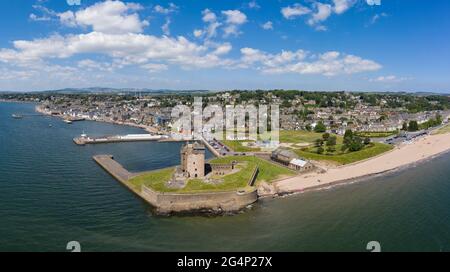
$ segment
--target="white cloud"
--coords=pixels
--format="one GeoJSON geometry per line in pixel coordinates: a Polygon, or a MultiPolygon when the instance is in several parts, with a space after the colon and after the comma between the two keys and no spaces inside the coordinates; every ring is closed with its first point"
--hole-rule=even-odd
{"type": "Polygon", "coordinates": [[[341,14],[343,13],[353,6],[356,2],[355,0],[333,0],[334,5],[333,9],[336,14],[341,14]]]}
{"type": "Polygon", "coordinates": [[[42,16],[39,16],[33,13],[32,12],[29,16],[29,19],[33,21],[50,21],[51,19],[51,17],[46,15],[42,16]]]}
{"type": "Polygon", "coordinates": [[[165,22],[161,28],[164,34],[165,35],[169,36],[170,34],[170,26],[171,22],[170,18],[166,18],[166,21],[165,22]]]}
{"type": "Polygon", "coordinates": [[[292,19],[305,15],[309,17],[306,23],[314,28],[319,31],[324,31],[328,29],[320,23],[324,22],[333,14],[342,14],[352,7],[356,2],[356,0],[333,0],[330,4],[312,0],[311,3],[312,3],[310,8],[297,3],[291,6],[288,6],[281,9],[281,12],[286,19],[292,19]]]}
{"type": "Polygon", "coordinates": [[[110,63],[103,62],[99,62],[89,59],[86,59],[79,61],[77,64],[78,67],[84,70],[91,71],[97,70],[104,71],[113,71],[114,67],[114,65],[110,63]]]}
{"type": "Polygon", "coordinates": [[[109,0],[104,2],[99,2],[82,10],[76,12],[73,16],[69,13],[66,13],[62,18],[60,13],[59,16],[62,23],[68,25],[67,21],[71,23],[69,25],[75,25],[87,27],[91,27],[94,31],[111,34],[136,33],[141,33],[145,27],[149,25],[148,21],[145,20],[141,21],[138,14],[135,12],[143,8],[139,4],[131,3],[126,3],[119,1],[111,1],[109,0]]]}
{"type": "Polygon", "coordinates": [[[204,22],[208,22],[209,23],[217,21],[217,18],[215,13],[208,9],[206,9],[202,11],[202,15],[203,15],[202,19],[204,22]]]}
{"type": "Polygon", "coordinates": [[[392,83],[397,83],[405,81],[412,79],[408,77],[398,77],[394,75],[389,75],[387,76],[380,76],[376,78],[368,80],[371,82],[392,83]]]}
{"type": "Polygon", "coordinates": [[[268,22],[264,23],[261,27],[266,30],[272,30],[273,28],[273,23],[270,21],[266,21],[268,22]]]}
{"type": "Polygon", "coordinates": [[[194,36],[197,38],[202,36],[204,32],[202,31],[204,30],[199,29],[195,29],[193,32],[194,36]]]}
{"type": "Polygon", "coordinates": [[[248,3],[248,7],[251,9],[259,9],[260,7],[260,5],[254,0],[253,0],[248,3]]]}
{"type": "Polygon", "coordinates": [[[227,19],[226,18],[226,23],[231,24],[239,25],[243,24],[247,22],[247,17],[245,14],[238,10],[225,10],[227,11],[222,11],[222,14],[226,15],[227,19]]]}
{"type": "Polygon", "coordinates": [[[214,50],[213,54],[218,55],[223,55],[229,53],[232,49],[232,45],[229,43],[226,43],[218,45],[216,49],[214,50]]]}
{"type": "Polygon", "coordinates": [[[287,19],[293,19],[297,17],[311,13],[311,10],[308,8],[297,3],[291,6],[283,7],[281,10],[282,15],[287,19]]]}
{"type": "Polygon", "coordinates": [[[163,71],[168,70],[168,66],[164,64],[154,63],[148,63],[143,65],[140,67],[146,70],[151,73],[154,73],[163,71]]]}
{"type": "Polygon", "coordinates": [[[370,24],[374,24],[379,20],[384,17],[385,17],[389,16],[385,13],[381,13],[379,14],[375,14],[372,18],[370,24]]]}
{"type": "Polygon", "coordinates": [[[237,36],[241,33],[239,30],[239,26],[247,22],[247,17],[245,14],[238,10],[227,10],[222,12],[226,17],[226,25],[223,30],[224,30],[224,37],[229,37],[227,36],[233,35],[237,36]]]}
{"type": "Polygon", "coordinates": [[[315,25],[328,19],[328,18],[332,13],[332,9],[331,5],[327,4],[323,4],[318,2],[316,4],[315,2],[316,12],[313,13],[311,18],[308,20],[308,24],[311,25],[315,25]]]}
{"type": "Polygon", "coordinates": [[[166,8],[160,5],[156,5],[154,8],[154,11],[158,13],[165,14],[165,15],[178,11],[179,7],[177,6],[173,3],[169,3],[168,7],[166,8]]]}
{"type": "Polygon", "coordinates": [[[200,30],[198,29],[194,30],[194,36],[198,38],[204,35],[207,40],[216,36],[217,34],[217,30],[222,24],[218,22],[217,21],[217,17],[215,13],[208,9],[206,9],[202,11],[202,21],[206,23],[207,23],[207,25],[204,30],[200,30]]]}
{"type": "Polygon", "coordinates": [[[284,74],[288,73],[307,74],[317,74],[327,76],[334,76],[344,74],[351,74],[371,71],[375,71],[381,69],[381,65],[371,60],[367,60],[353,55],[347,55],[334,51],[324,53],[317,56],[311,55],[308,52],[301,50],[295,52],[289,51],[284,51],[275,55],[264,52],[257,49],[249,48],[243,48],[241,51],[242,57],[240,67],[245,68],[257,65],[256,69],[268,74],[284,74]]]}
{"type": "Polygon", "coordinates": [[[231,45],[227,43],[216,45],[212,48],[204,45],[199,45],[191,42],[181,36],[177,38],[173,38],[165,36],[161,37],[134,33],[120,34],[109,34],[98,32],[93,32],[85,34],[63,36],[57,35],[47,38],[28,41],[24,40],[14,42],[14,49],[0,49],[0,62],[24,66],[40,62],[50,59],[66,59],[76,55],[85,54],[102,54],[110,57],[117,63],[123,65],[144,64],[150,61],[167,62],[165,63],[179,65],[185,68],[193,68],[212,67],[230,65],[229,61],[220,59],[218,56],[228,53],[231,49],[231,45]]]}
{"type": "Polygon", "coordinates": [[[75,15],[72,11],[68,11],[61,13],[57,14],[61,23],[66,26],[72,27],[76,27],[77,25],[77,23],[75,15]]]}

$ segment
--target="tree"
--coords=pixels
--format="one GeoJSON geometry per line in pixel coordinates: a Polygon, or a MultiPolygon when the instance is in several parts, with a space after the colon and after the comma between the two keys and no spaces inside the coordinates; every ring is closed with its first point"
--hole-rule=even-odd
{"type": "Polygon", "coordinates": [[[349,146],[351,143],[353,139],[353,133],[351,129],[349,129],[345,131],[344,138],[344,145],[349,146]]]}
{"type": "Polygon", "coordinates": [[[319,121],[316,125],[314,129],[315,132],[320,133],[324,133],[326,131],[326,127],[322,121],[319,121]]]}
{"type": "Polygon", "coordinates": [[[328,152],[326,153],[334,153],[336,150],[335,146],[329,146],[326,151],[328,152]]]}
{"type": "Polygon", "coordinates": [[[328,144],[326,145],[330,147],[332,146],[336,146],[337,142],[337,137],[335,136],[330,136],[328,139],[326,144],[328,144]]]}
{"type": "Polygon", "coordinates": [[[321,147],[320,146],[317,150],[318,155],[319,154],[323,154],[324,153],[324,149],[321,147]]]}
{"type": "Polygon", "coordinates": [[[305,128],[307,131],[311,131],[312,129],[311,125],[309,124],[308,123],[305,127],[305,128]]]}
{"type": "Polygon", "coordinates": [[[322,136],[323,140],[326,141],[330,138],[330,134],[328,133],[324,133],[322,136]]]}
{"type": "Polygon", "coordinates": [[[408,126],[407,122],[404,122],[402,126],[402,130],[405,131],[409,130],[408,129],[408,126]]]}
{"type": "Polygon", "coordinates": [[[419,126],[417,122],[418,121],[410,121],[408,127],[408,131],[412,132],[417,131],[419,130],[419,126]]]}
{"type": "Polygon", "coordinates": [[[315,142],[315,146],[317,147],[321,147],[323,144],[323,140],[321,139],[316,139],[315,142]]]}
{"type": "Polygon", "coordinates": [[[364,146],[362,139],[360,137],[356,136],[357,137],[354,137],[349,146],[349,149],[351,152],[360,151],[364,146]]]}
{"type": "Polygon", "coordinates": [[[364,145],[369,145],[371,143],[371,139],[368,137],[367,136],[364,140],[364,145]]]}
{"type": "Polygon", "coordinates": [[[352,139],[353,137],[353,133],[351,129],[348,129],[345,131],[344,138],[348,138],[352,139]]]}

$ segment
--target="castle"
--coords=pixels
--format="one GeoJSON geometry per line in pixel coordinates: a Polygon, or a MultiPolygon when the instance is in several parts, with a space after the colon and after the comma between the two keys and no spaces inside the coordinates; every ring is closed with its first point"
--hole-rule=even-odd
{"type": "Polygon", "coordinates": [[[197,143],[188,143],[182,147],[181,152],[181,170],[185,177],[190,178],[203,178],[205,175],[205,146],[201,144],[197,143]]]}

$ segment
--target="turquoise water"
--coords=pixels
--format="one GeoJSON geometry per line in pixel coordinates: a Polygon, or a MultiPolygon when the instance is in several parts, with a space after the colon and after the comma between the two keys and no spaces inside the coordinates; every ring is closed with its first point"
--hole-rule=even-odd
{"type": "Polygon", "coordinates": [[[383,251],[450,251],[450,155],[445,155],[415,167],[350,185],[279,199],[262,201],[246,212],[233,216],[207,217],[158,217],[153,215],[150,207],[118,183],[91,160],[94,154],[111,154],[127,168],[134,171],[154,169],[179,164],[179,143],[130,143],[99,145],[80,147],[73,144],[72,139],[83,131],[92,135],[139,133],[140,129],[93,122],[81,122],[68,125],[54,117],[26,117],[20,120],[12,119],[11,113],[34,113],[34,104],[0,103],[0,251],[64,251],[68,241],[79,241],[84,251],[336,251],[364,251],[368,241],[379,240],[383,251]]]}

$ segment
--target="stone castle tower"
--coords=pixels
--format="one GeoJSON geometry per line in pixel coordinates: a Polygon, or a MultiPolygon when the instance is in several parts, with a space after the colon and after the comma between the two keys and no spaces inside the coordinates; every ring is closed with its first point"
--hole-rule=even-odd
{"type": "Polygon", "coordinates": [[[201,144],[197,143],[188,143],[182,147],[181,152],[181,169],[184,174],[189,178],[203,178],[205,175],[205,146],[201,144]]]}

